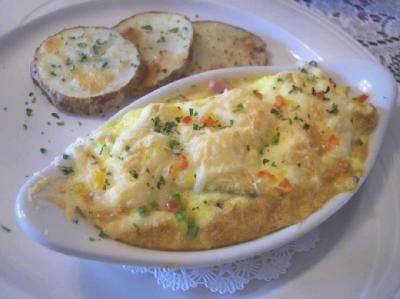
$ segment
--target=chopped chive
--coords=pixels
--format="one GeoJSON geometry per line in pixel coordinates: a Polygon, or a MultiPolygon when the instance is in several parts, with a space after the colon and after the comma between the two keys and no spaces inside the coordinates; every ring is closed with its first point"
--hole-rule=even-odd
{"type": "Polygon", "coordinates": [[[2,224],[0,224],[0,226],[5,232],[10,233],[12,230],[8,227],[2,224]]]}
{"type": "Polygon", "coordinates": [[[73,64],[73,62],[69,56],[66,60],[66,62],[65,62],[67,66],[69,66],[73,64]]]}
{"type": "Polygon", "coordinates": [[[331,109],[326,110],[327,112],[331,114],[335,114],[335,115],[339,113],[338,107],[336,103],[332,103],[331,107],[329,108],[331,109]]]}
{"type": "Polygon", "coordinates": [[[32,114],[33,110],[30,108],[26,108],[26,114],[28,117],[32,116],[32,114]]]}
{"type": "Polygon", "coordinates": [[[138,207],[138,212],[140,216],[145,217],[149,215],[150,214],[150,210],[144,205],[142,205],[138,207]]]}
{"type": "Polygon", "coordinates": [[[104,239],[108,238],[108,235],[101,230],[100,229],[99,236],[98,234],[99,238],[103,238],[104,239]]]}
{"type": "Polygon", "coordinates": [[[103,144],[99,152],[99,155],[102,155],[104,149],[106,145],[107,144],[103,144]]]}
{"type": "Polygon", "coordinates": [[[234,110],[231,112],[234,112],[235,113],[240,111],[244,109],[244,105],[241,103],[239,104],[238,104],[234,110]]]}
{"type": "Polygon", "coordinates": [[[280,138],[280,132],[278,132],[272,137],[271,142],[272,145],[276,145],[279,144],[280,138]]]}
{"type": "Polygon", "coordinates": [[[59,170],[65,175],[68,175],[74,173],[74,171],[72,167],[64,166],[59,166],[59,170]]]}
{"type": "Polygon", "coordinates": [[[130,170],[129,173],[133,178],[138,179],[139,175],[137,171],[135,170],[130,170]]]}
{"type": "Polygon", "coordinates": [[[184,220],[186,216],[185,215],[185,210],[181,208],[182,209],[178,209],[175,213],[175,216],[178,221],[182,221],[184,220]]]}
{"type": "Polygon", "coordinates": [[[159,181],[157,183],[157,189],[161,189],[162,186],[166,184],[166,182],[163,176],[160,176],[159,181]]]}
{"type": "Polygon", "coordinates": [[[47,153],[47,149],[45,148],[40,148],[40,152],[45,155],[47,153]]]}
{"type": "Polygon", "coordinates": [[[57,122],[55,123],[59,126],[64,126],[65,124],[65,122],[57,122]]]}
{"type": "Polygon", "coordinates": [[[152,31],[152,29],[153,29],[151,25],[143,25],[145,26],[141,26],[141,29],[148,31],[152,31]]]}
{"type": "Polygon", "coordinates": [[[77,46],[82,49],[87,47],[87,44],[83,42],[79,42],[78,44],[77,42],[77,46]]]}
{"type": "Polygon", "coordinates": [[[197,236],[199,229],[199,228],[196,224],[194,220],[195,219],[189,218],[187,224],[187,234],[188,236],[193,238],[197,236]]]}
{"type": "Polygon", "coordinates": [[[54,116],[52,117],[59,119],[60,118],[58,114],[54,112],[50,114],[52,115],[50,116],[54,116]]]}
{"type": "Polygon", "coordinates": [[[138,233],[140,230],[139,226],[135,223],[133,223],[133,226],[138,233]]]}
{"type": "Polygon", "coordinates": [[[108,66],[108,62],[107,61],[103,63],[101,67],[102,68],[104,69],[105,68],[108,66]]]}
{"type": "Polygon", "coordinates": [[[170,33],[177,33],[179,30],[180,29],[176,27],[168,30],[170,33]]]}
{"type": "Polygon", "coordinates": [[[67,154],[63,153],[62,156],[63,159],[65,160],[69,159],[70,156],[67,154]]]}

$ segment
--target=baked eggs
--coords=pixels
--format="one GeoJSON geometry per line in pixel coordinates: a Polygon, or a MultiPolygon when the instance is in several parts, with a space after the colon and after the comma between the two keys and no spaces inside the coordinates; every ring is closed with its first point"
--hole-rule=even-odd
{"type": "Polygon", "coordinates": [[[78,139],[57,160],[59,175],[55,177],[44,177],[31,189],[31,194],[60,205],[71,220],[77,211],[109,237],[132,245],[155,249],[174,250],[189,250],[206,249],[235,244],[256,238],[301,221],[320,208],[334,195],[356,189],[360,178],[363,174],[370,136],[377,123],[378,115],[365,94],[354,95],[347,86],[337,87],[333,80],[325,77],[321,70],[315,67],[308,70],[288,71],[255,78],[245,78],[224,82],[210,81],[210,89],[202,84],[166,101],[131,110],[105,124],[85,138],[78,139]]]}

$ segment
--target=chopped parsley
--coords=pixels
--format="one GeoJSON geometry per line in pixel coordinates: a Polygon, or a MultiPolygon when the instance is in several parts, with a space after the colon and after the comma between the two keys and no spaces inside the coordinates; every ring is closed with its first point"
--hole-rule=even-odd
{"type": "Polygon", "coordinates": [[[104,149],[106,145],[107,144],[103,144],[99,152],[99,155],[102,155],[104,149]]]}
{"type": "Polygon", "coordinates": [[[85,53],[81,52],[79,52],[78,55],[78,61],[81,62],[82,62],[87,59],[87,55],[85,53]]]}
{"type": "Polygon", "coordinates": [[[59,166],[59,170],[65,175],[68,175],[74,173],[74,171],[72,167],[66,166],[59,166]]]}
{"type": "Polygon", "coordinates": [[[193,108],[189,108],[189,112],[190,116],[197,116],[198,115],[198,111],[197,113],[193,108]]]}
{"type": "Polygon", "coordinates": [[[274,114],[278,116],[280,115],[280,111],[279,110],[275,108],[271,108],[270,112],[272,113],[270,114],[274,114]]]}
{"type": "Polygon", "coordinates": [[[87,44],[83,42],[79,42],[78,44],[77,42],[77,46],[82,49],[87,47],[87,44]]]}
{"type": "Polygon", "coordinates": [[[101,230],[100,231],[98,237],[104,239],[108,238],[108,235],[101,230]]]}
{"type": "Polygon", "coordinates": [[[151,119],[153,123],[154,129],[154,131],[160,133],[161,131],[161,121],[159,117],[157,116],[151,119]]]}
{"type": "Polygon", "coordinates": [[[295,85],[292,85],[292,88],[289,92],[289,94],[296,93],[294,92],[298,92],[302,93],[303,91],[303,89],[302,88],[295,85]]]}
{"type": "Polygon", "coordinates": [[[127,153],[130,149],[130,146],[128,145],[126,145],[125,148],[124,148],[127,153]]]}
{"type": "Polygon", "coordinates": [[[192,125],[193,130],[200,130],[206,127],[204,126],[206,125],[193,124],[193,127],[192,125]]]}
{"type": "Polygon", "coordinates": [[[162,186],[166,184],[166,182],[163,176],[160,176],[160,177],[157,183],[157,189],[161,189],[162,186]]]}
{"type": "Polygon", "coordinates": [[[187,234],[188,236],[193,238],[197,236],[199,229],[195,222],[192,218],[189,218],[187,222],[187,234]]]}
{"type": "Polygon", "coordinates": [[[106,178],[103,185],[103,189],[104,191],[108,189],[106,188],[111,185],[110,184],[107,178],[106,178]]]}
{"type": "Polygon", "coordinates": [[[26,108],[26,115],[29,117],[33,116],[32,115],[33,110],[30,108],[26,108]]]}
{"type": "Polygon", "coordinates": [[[166,42],[166,38],[163,36],[161,36],[157,41],[157,43],[166,42]]]}
{"type": "Polygon", "coordinates": [[[177,33],[179,30],[180,29],[176,27],[168,30],[170,33],[177,33]]]}
{"type": "Polygon", "coordinates": [[[54,76],[54,77],[58,75],[53,71],[50,71],[50,75],[54,76]]]}
{"type": "Polygon", "coordinates": [[[101,47],[95,44],[95,45],[92,46],[93,53],[96,55],[99,55],[100,52],[98,51],[102,48],[101,47]]]}
{"type": "Polygon", "coordinates": [[[269,159],[263,159],[262,161],[263,165],[267,164],[269,161],[269,159]]]}
{"type": "Polygon", "coordinates": [[[108,66],[108,62],[107,61],[103,63],[101,67],[102,68],[104,69],[105,68],[108,66]]]}
{"type": "Polygon", "coordinates": [[[239,103],[233,111],[233,113],[239,112],[240,111],[244,109],[244,106],[241,102],[240,105],[239,103]]]}
{"type": "Polygon", "coordinates": [[[176,122],[172,121],[168,121],[170,122],[166,122],[163,129],[163,132],[168,135],[172,133],[176,127],[177,126],[176,122]]]}
{"type": "Polygon", "coordinates": [[[47,149],[42,147],[41,149],[40,147],[40,152],[45,155],[47,153],[47,149]]]}
{"type": "Polygon", "coordinates": [[[133,223],[133,226],[137,232],[140,232],[140,230],[139,226],[135,223],[133,223]]]}
{"type": "Polygon", "coordinates": [[[277,82],[284,82],[284,80],[283,79],[279,77],[278,79],[277,77],[277,82]]]}
{"type": "Polygon", "coordinates": [[[55,123],[59,126],[64,126],[65,124],[65,122],[57,122],[55,123]]]}
{"type": "Polygon", "coordinates": [[[73,62],[69,56],[66,60],[66,62],[65,62],[67,66],[69,66],[73,64],[73,62]]]}
{"type": "Polygon", "coordinates": [[[153,29],[151,25],[143,25],[145,26],[141,26],[141,30],[142,29],[146,31],[152,31],[152,29],[153,29]]]}
{"type": "Polygon", "coordinates": [[[335,115],[339,113],[338,107],[336,103],[332,103],[332,104],[330,108],[331,109],[326,110],[328,113],[333,114],[335,115]]]}
{"type": "Polygon", "coordinates": [[[309,76],[308,75],[307,80],[310,82],[317,82],[315,81],[319,78],[317,76],[313,75],[309,76]]]}
{"type": "Polygon", "coordinates": [[[60,118],[58,114],[54,112],[50,114],[52,115],[50,116],[54,116],[52,117],[59,119],[60,118]]]}
{"type": "Polygon", "coordinates": [[[174,140],[170,140],[168,144],[169,147],[174,155],[180,155],[182,151],[182,149],[180,147],[180,143],[178,141],[174,140]]]}
{"type": "Polygon", "coordinates": [[[185,211],[185,210],[181,208],[179,209],[175,212],[175,216],[178,221],[182,221],[186,218],[185,211]]]}
{"type": "Polygon", "coordinates": [[[181,194],[177,193],[172,195],[174,196],[173,197],[176,202],[180,205],[182,205],[182,201],[181,194]]]}
{"type": "Polygon", "coordinates": [[[276,145],[279,144],[280,138],[280,133],[279,131],[272,137],[271,142],[272,145],[276,145]]]}
{"type": "Polygon", "coordinates": [[[12,230],[8,227],[2,224],[0,224],[0,226],[5,232],[10,233],[12,230]]]}
{"type": "Polygon", "coordinates": [[[140,216],[145,217],[149,215],[150,214],[150,210],[147,206],[143,205],[142,205],[138,207],[138,212],[140,216]]]}
{"type": "Polygon", "coordinates": [[[139,175],[137,171],[135,170],[130,170],[129,173],[133,178],[138,179],[139,175]]]}
{"type": "Polygon", "coordinates": [[[62,156],[63,159],[65,160],[69,159],[70,156],[67,154],[63,153],[62,156]]]}

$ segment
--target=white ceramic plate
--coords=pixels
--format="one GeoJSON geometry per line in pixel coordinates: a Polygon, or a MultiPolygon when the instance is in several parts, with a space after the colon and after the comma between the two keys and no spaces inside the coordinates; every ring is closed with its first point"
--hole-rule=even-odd
{"type": "MultiPolygon", "coordinates": [[[[59,172],[55,160],[52,164],[29,179],[19,191],[16,203],[16,213],[18,222],[26,234],[39,243],[51,249],[64,253],[80,257],[127,264],[140,264],[162,266],[182,266],[186,267],[209,266],[239,260],[271,250],[283,245],[305,234],[323,222],[345,204],[355,192],[342,193],[334,197],[318,211],[314,213],[303,222],[286,228],[252,241],[216,249],[199,251],[170,251],[152,250],[130,246],[107,238],[98,242],[89,241],[99,233],[81,218],[77,223],[66,220],[62,210],[39,198],[34,200],[29,199],[30,188],[40,179],[41,175],[54,176],[59,172]]],[[[343,61],[326,61],[321,64],[322,69],[339,84],[350,85],[356,93],[368,92],[372,104],[378,108],[379,114],[379,120],[378,125],[372,137],[369,152],[369,157],[366,163],[366,172],[359,183],[362,184],[371,169],[380,148],[396,95],[396,84],[390,72],[379,64],[361,60],[345,60],[343,61]]],[[[145,105],[152,102],[160,102],[188,88],[193,84],[198,84],[206,82],[210,79],[219,79],[253,75],[260,76],[285,70],[296,69],[296,66],[276,66],[274,67],[244,67],[213,71],[197,75],[174,82],[151,93],[132,103],[113,116],[111,120],[121,116],[131,109],[145,105]]]]}
{"type": "MultiPolygon", "coordinates": [[[[31,241],[19,228],[14,215],[15,198],[19,188],[33,172],[49,164],[53,158],[77,137],[85,134],[98,126],[105,119],[99,118],[76,119],[73,115],[59,113],[66,126],[58,127],[49,113],[56,111],[40,94],[31,82],[28,68],[35,47],[47,36],[67,26],[96,24],[111,25],[136,11],[149,10],[168,10],[181,12],[195,19],[216,19],[249,29],[267,40],[272,65],[293,63],[298,58],[320,60],[356,58],[375,60],[364,48],[323,18],[309,13],[290,1],[238,0],[223,0],[216,2],[190,1],[137,1],[125,0],[90,2],[83,0],[33,0],[29,1],[1,0],[0,5],[0,133],[1,140],[0,153],[0,223],[9,227],[12,231],[8,233],[0,229],[0,297],[11,298],[224,298],[233,297],[216,295],[201,288],[180,293],[161,289],[150,276],[133,276],[117,266],[70,257],[47,249],[31,241]],[[25,115],[25,101],[30,101],[28,94],[31,90],[35,92],[38,101],[33,105],[33,118],[25,115]],[[39,151],[40,146],[48,149],[47,155],[42,155],[39,151]],[[24,122],[29,126],[27,132],[21,127],[24,122]],[[85,2],[76,6],[70,3],[85,2]],[[225,3],[233,6],[225,9],[225,3]],[[51,126],[47,126],[46,121],[51,121],[51,126]]],[[[388,298],[400,287],[400,204],[398,200],[400,193],[400,119],[392,116],[379,157],[365,184],[346,206],[320,226],[321,241],[313,251],[295,258],[289,272],[273,282],[267,283],[254,281],[234,297],[251,298],[388,298]]],[[[398,115],[400,110],[398,101],[393,109],[393,114],[398,115]]]]}

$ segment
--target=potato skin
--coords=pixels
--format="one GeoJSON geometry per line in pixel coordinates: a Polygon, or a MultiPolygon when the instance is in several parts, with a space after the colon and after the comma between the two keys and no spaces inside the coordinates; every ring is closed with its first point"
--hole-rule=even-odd
{"type": "Polygon", "coordinates": [[[37,70],[39,48],[50,38],[58,35],[72,29],[83,29],[88,28],[105,29],[110,30],[110,28],[97,26],[93,27],[77,26],[76,27],[66,28],[47,38],[43,41],[35,51],[34,58],[30,66],[30,72],[32,80],[42,91],[49,101],[60,110],[72,113],[88,115],[103,113],[109,109],[117,106],[127,99],[132,96],[132,92],[141,81],[143,76],[144,66],[140,59],[138,62],[138,67],[136,73],[129,82],[118,90],[96,96],[86,97],[75,97],[66,95],[48,86],[40,77],[37,70]]]}

